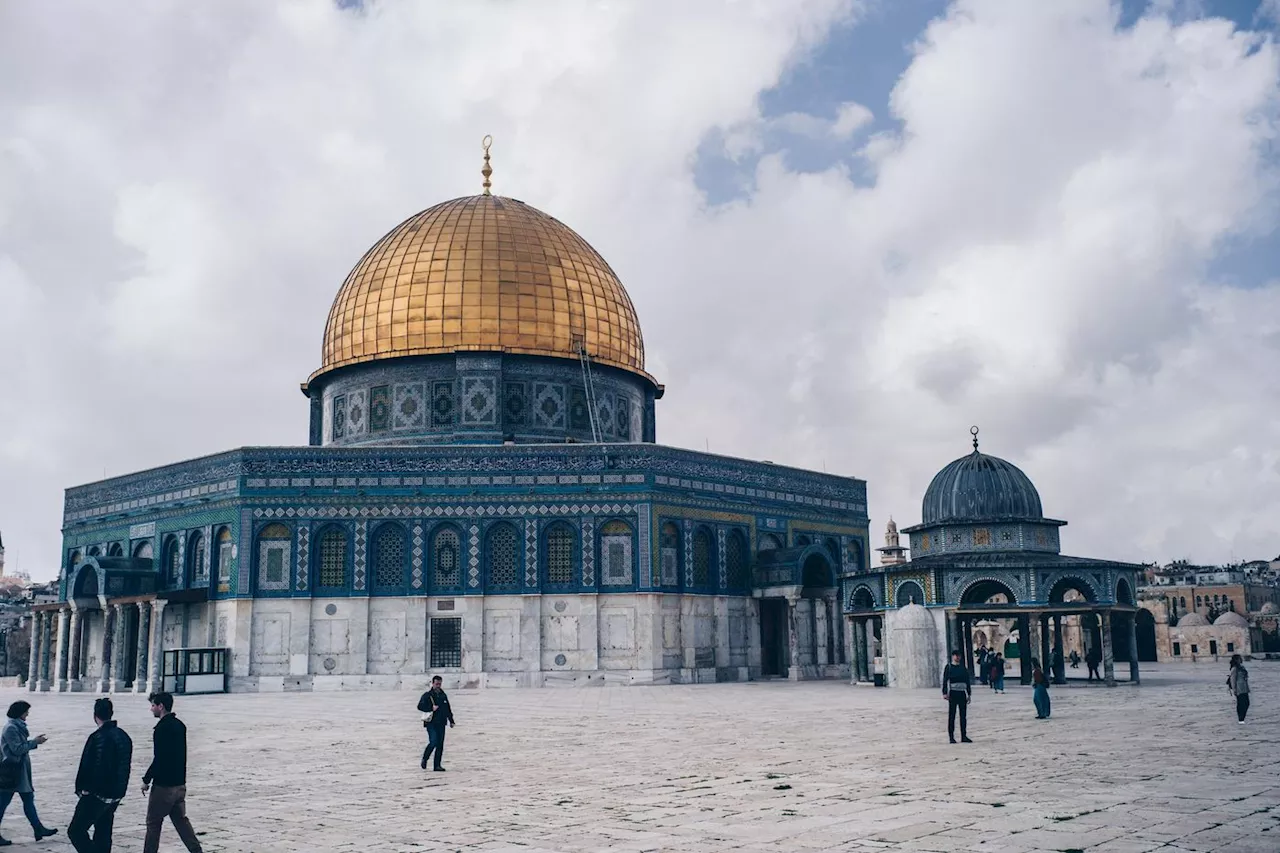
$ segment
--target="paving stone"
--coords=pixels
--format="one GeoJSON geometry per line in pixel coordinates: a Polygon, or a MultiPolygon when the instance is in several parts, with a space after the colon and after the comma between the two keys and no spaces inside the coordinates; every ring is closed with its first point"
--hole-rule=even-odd
{"type": "MultiPolygon", "coordinates": [[[[1280,664],[1251,663],[1255,695],[1248,726],[1237,726],[1218,666],[1145,668],[1142,687],[1055,688],[1053,719],[1036,722],[1029,690],[1011,686],[1003,697],[978,689],[971,713],[973,745],[947,744],[944,706],[934,691],[872,690],[834,682],[725,684],[631,688],[458,691],[451,694],[460,725],[448,733],[444,775],[418,768],[424,737],[415,708],[417,695],[391,692],[178,697],[178,712],[190,728],[189,812],[210,853],[301,853],[305,851],[626,851],[876,851],[1026,853],[1080,849],[1095,853],[1150,852],[1276,853],[1280,846],[1280,664]]],[[[91,726],[92,696],[7,692],[7,699],[32,700],[31,731],[52,737],[33,756],[37,803],[48,824],[64,828],[74,806],[71,788],[78,755],[91,726]]],[[[134,786],[116,818],[117,850],[140,848],[145,803],[136,790],[149,757],[151,720],[144,698],[116,696],[119,719],[135,740],[134,786]]],[[[29,844],[28,831],[16,802],[4,822],[4,835],[29,844]]],[[[161,850],[183,849],[170,827],[161,850]]],[[[69,849],[61,836],[42,845],[49,850],[69,849]]]]}

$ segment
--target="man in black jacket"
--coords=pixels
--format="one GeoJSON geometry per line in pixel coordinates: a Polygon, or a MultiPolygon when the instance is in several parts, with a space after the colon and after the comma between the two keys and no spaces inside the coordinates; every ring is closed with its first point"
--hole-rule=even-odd
{"type": "Polygon", "coordinates": [[[955,727],[957,710],[960,718],[961,742],[966,743],[972,742],[967,736],[967,706],[971,697],[971,680],[968,668],[961,664],[961,653],[957,651],[951,655],[951,663],[944,668],[942,679],[942,694],[948,701],[948,729],[950,742],[955,744],[955,727]]]}
{"type": "Polygon", "coordinates": [[[142,792],[149,795],[146,819],[147,828],[143,849],[144,853],[158,853],[160,835],[165,818],[170,819],[187,849],[192,853],[201,853],[202,849],[185,809],[187,750],[185,725],[172,713],[173,696],[166,692],[156,692],[149,697],[152,714],[160,719],[153,731],[153,760],[143,777],[142,792]]]}
{"type": "Polygon", "coordinates": [[[132,753],[132,741],[113,719],[113,706],[109,698],[99,698],[93,705],[94,721],[98,728],[86,741],[75,782],[75,789],[79,799],[66,834],[78,853],[109,853],[112,842],[112,833],[115,810],[127,791],[132,753]],[[91,826],[93,830],[92,839],[87,831],[91,826]]]}
{"type": "Polygon", "coordinates": [[[424,713],[424,726],[427,730],[428,743],[419,764],[424,771],[434,751],[434,771],[441,772],[445,770],[441,764],[445,737],[446,725],[453,727],[454,721],[448,697],[442,687],[442,680],[440,676],[434,676],[432,681],[430,690],[422,695],[418,704],[418,710],[424,713]],[[432,715],[429,721],[425,720],[426,713],[432,715]]]}

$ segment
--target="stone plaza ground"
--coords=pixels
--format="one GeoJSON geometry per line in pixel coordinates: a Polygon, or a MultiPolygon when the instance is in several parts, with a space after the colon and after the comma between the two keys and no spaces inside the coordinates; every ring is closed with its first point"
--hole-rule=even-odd
{"type": "MultiPolygon", "coordinates": [[[[1051,721],[1035,721],[1029,688],[1011,686],[1003,697],[978,688],[971,716],[972,746],[947,744],[944,702],[936,691],[883,690],[832,682],[780,682],[632,688],[453,691],[458,726],[448,736],[445,773],[423,772],[417,767],[424,739],[413,696],[407,693],[276,694],[179,697],[177,710],[190,728],[189,813],[208,851],[809,851],[838,850],[997,851],[1227,851],[1280,852],[1280,664],[1251,663],[1254,700],[1248,724],[1237,725],[1223,665],[1151,667],[1140,686],[1055,688],[1051,721]]],[[[69,850],[64,830],[73,808],[72,781],[81,746],[91,726],[92,695],[34,695],[9,689],[0,701],[33,700],[31,729],[52,739],[33,756],[37,801],[45,821],[63,832],[38,847],[69,850]]],[[[115,850],[140,850],[145,803],[136,790],[150,755],[151,720],[144,698],[118,696],[118,718],[135,740],[133,791],[118,813],[115,850]]],[[[36,848],[16,801],[2,823],[16,850],[36,848]]],[[[183,849],[167,825],[162,850],[183,849]]]]}

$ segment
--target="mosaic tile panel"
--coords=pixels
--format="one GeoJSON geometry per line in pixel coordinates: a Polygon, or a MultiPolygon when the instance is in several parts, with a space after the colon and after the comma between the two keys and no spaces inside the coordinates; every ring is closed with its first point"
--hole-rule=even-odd
{"type": "Polygon", "coordinates": [[[581,520],[582,568],[582,585],[586,587],[593,587],[595,583],[595,518],[586,517],[581,520]]]}
{"type": "Polygon", "coordinates": [[[432,383],[431,404],[431,421],[433,426],[450,426],[454,424],[456,415],[453,382],[449,381],[438,381],[432,383]]]}
{"type": "Polygon", "coordinates": [[[614,415],[614,431],[617,437],[623,440],[630,440],[632,435],[631,422],[631,407],[629,399],[623,395],[618,395],[616,402],[616,409],[614,415]]]}
{"type": "Polygon", "coordinates": [[[650,506],[646,504],[637,507],[639,532],[638,536],[639,550],[640,587],[645,588],[652,586],[651,572],[652,568],[651,559],[651,549],[652,525],[650,506]]]}
{"type": "Polygon", "coordinates": [[[295,588],[299,591],[307,591],[309,582],[309,528],[303,524],[298,526],[297,537],[297,570],[295,588]]]}
{"type": "Polygon", "coordinates": [[[597,396],[597,424],[603,437],[611,439],[616,437],[614,418],[614,399],[612,394],[605,394],[597,396]]]}
{"type": "Polygon", "coordinates": [[[553,429],[562,429],[566,427],[567,419],[565,397],[565,389],[563,385],[553,383],[535,382],[533,386],[533,418],[535,426],[553,429]]]}
{"type": "Polygon", "coordinates": [[[411,563],[412,567],[411,580],[411,588],[416,589],[422,589],[424,581],[424,571],[423,567],[424,559],[424,528],[421,522],[415,522],[412,529],[412,548],[411,563]]]}
{"type": "Polygon", "coordinates": [[[461,381],[462,390],[461,397],[462,424],[472,426],[495,425],[497,421],[497,406],[496,379],[489,377],[464,377],[461,381]]]}
{"type": "Polygon", "coordinates": [[[529,588],[535,588],[539,587],[538,566],[538,529],[536,519],[526,519],[525,528],[525,585],[529,588]]]}
{"type": "Polygon", "coordinates": [[[367,392],[362,389],[349,392],[348,397],[346,431],[347,438],[366,435],[368,431],[368,417],[367,392]]]}
{"type": "Polygon", "coordinates": [[[684,557],[685,576],[684,581],[686,589],[690,589],[694,586],[693,579],[694,551],[693,544],[693,522],[687,519],[683,521],[684,557]]]}
{"type": "Polygon", "coordinates": [[[481,552],[480,539],[480,526],[473,523],[468,529],[468,586],[473,589],[479,588],[481,582],[480,577],[480,556],[481,552]]]}
{"type": "Polygon", "coordinates": [[[717,529],[717,550],[719,585],[719,589],[723,590],[728,588],[726,549],[726,530],[722,527],[717,529]]]}
{"type": "Polygon", "coordinates": [[[346,434],[347,408],[347,395],[338,395],[333,398],[332,409],[332,413],[331,434],[334,439],[340,439],[345,438],[346,434]]]}
{"type": "Polygon", "coordinates": [[[590,415],[585,390],[580,387],[572,387],[569,393],[568,416],[570,430],[585,431],[590,430],[590,415]]]}
{"type": "Polygon", "coordinates": [[[526,383],[521,382],[505,382],[503,415],[504,423],[509,426],[522,426],[526,424],[528,411],[526,383]]]}
{"type": "Polygon", "coordinates": [[[421,429],[426,425],[426,407],[422,383],[401,383],[393,386],[392,417],[392,430],[421,429]]]}
{"type": "Polygon", "coordinates": [[[384,432],[390,429],[391,423],[391,388],[387,385],[379,385],[370,389],[369,404],[369,432],[384,432]]]}
{"type": "Polygon", "coordinates": [[[366,562],[367,540],[367,521],[357,521],[355,527],[354,550],[354,577],[353,588],[357,591],[365,590],[367,570],[366,562]]]}

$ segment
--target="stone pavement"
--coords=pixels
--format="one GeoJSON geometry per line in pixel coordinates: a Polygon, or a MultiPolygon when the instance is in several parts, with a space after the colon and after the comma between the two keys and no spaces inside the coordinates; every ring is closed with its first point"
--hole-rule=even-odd
{"type": "MultiPolygon", "coordinates": [[[[1051,721],[1036,721],[1029,688],[1010,687],[1003,697],[978,688],[972,714],[972,746],[947,744],[944,703],[937,692],[884,690],[830,682],[576,689],[457,691],[451,694],[459,725],[448,733],[445,774],[418,770],[423,737],[413,694],[365,693],[178,697],[178,712],[191,728],[190,814],[209,851],[772,851],[869,850],[1134,853],[1150,850],[1280,852],[1280,664],[1250,664],[1255,697],[1248,724],[1237,726],[1222,665],[1152,667],[1141,686],[1055,688],[1051,721]]],[[[38,805],[45,820],[63,833],[39,847],[66,851],[65,826],[71,814],[74,769],[91,721],[92,696],[33,694],[0,691],[0,702],[34,699],[30,730],[52,736],[33,756],[38,805]]],[[[135,738],[134,792],[150,755],[150,718],[144,698],[116,697],[122,726],[135,738]]],[[[139,850],[145,801],[133,792],[117,816],[116,850],[139,850]]],[[[35,847],[16,800],[2,826],[15,851],[35,847]]],[[[171,826],[166,826],[162,850],[182,850],[171,826]]]]}

